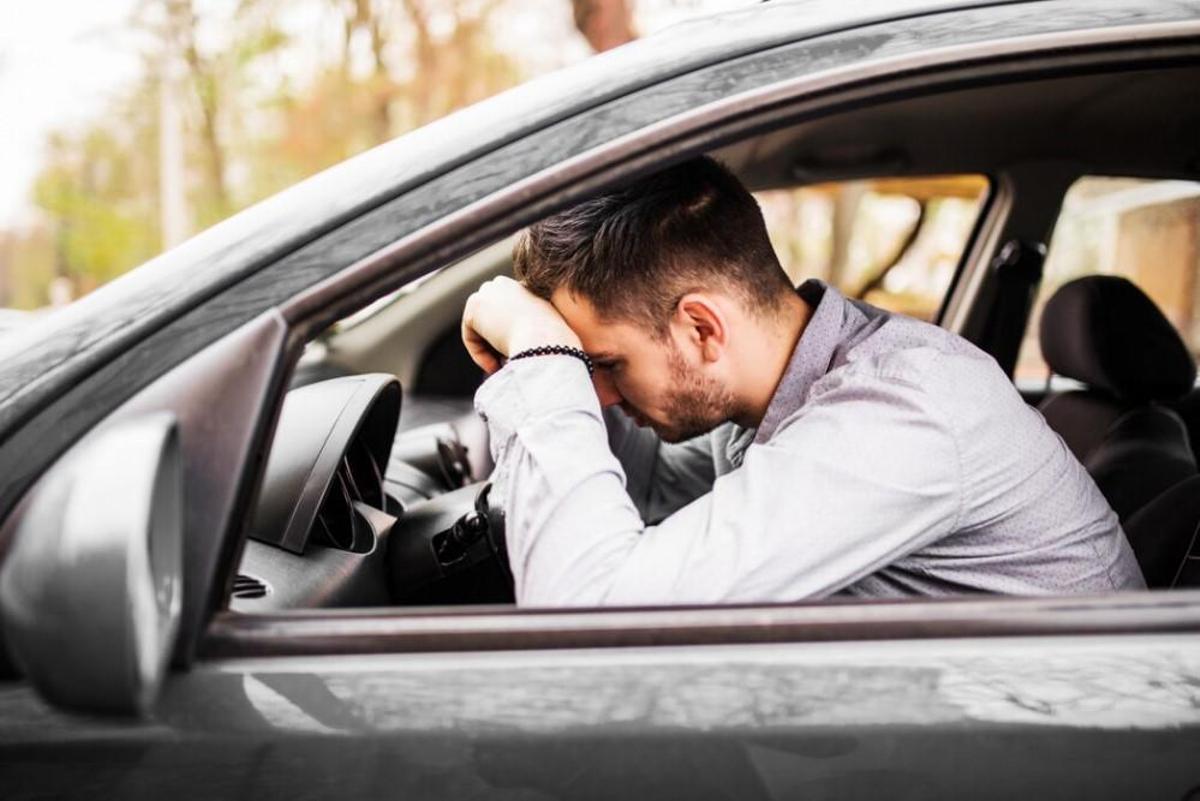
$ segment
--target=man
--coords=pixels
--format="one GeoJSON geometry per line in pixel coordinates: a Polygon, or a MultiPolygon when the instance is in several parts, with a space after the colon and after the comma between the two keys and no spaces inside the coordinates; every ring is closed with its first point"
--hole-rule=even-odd
{"type": "Polygon", "coordinates": [[[465,305],[462,336],[474,360],[491,375],[476,395],[476,406],[488,422],[496,464],[494,496],[507,511],[507,541],[519,604],[582,605],[785,601],[836,594],[882,597],[988,592],[1022,594],[1101,592],[1146,586],[1118,521],[1089,476],[988,355],[948,331],[845,299],[833,288],[811,280],[795,291],[774,256],[757,203],[732,175],[711,159],[696,158],[532,225],[514,252],[517,281],[501,277],[485,284],[465,305]]]}

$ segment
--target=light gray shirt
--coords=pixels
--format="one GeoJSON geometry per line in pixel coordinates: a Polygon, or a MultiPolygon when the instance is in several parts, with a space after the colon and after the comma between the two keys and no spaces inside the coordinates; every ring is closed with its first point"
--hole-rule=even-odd
{"type": "Polygon", "coordinates": [[[1103,592],[1146,586],[1117,518],[1088,474],[1037,411],[1027,405],[991,357],[944,329],[846,299],[831,287],[811,280],[798,290],[815,309],[757,430],[726,424],[690,442],[667,446],[617,413],[603,414],[582,362],[569,356],[547,356],[510,363],[487,380],[476,395],[476,407],[488,422],[496,466],[492,496],[507,512],[507,543],[519,604],[531,606],[773,602],[842,594],[864,597],[935,596],[980,592],[1032,595],[1103,592]]]}

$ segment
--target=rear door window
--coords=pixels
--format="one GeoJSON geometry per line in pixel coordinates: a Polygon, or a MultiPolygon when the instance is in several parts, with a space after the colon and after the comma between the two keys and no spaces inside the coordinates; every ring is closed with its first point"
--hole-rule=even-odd
{"type": "Polygon", "coordinates": [[[1064,284],[1082,276],[1100,274],[1123,276],[1138,285],[1158,306],[1179,332],[1195,356],[1200,354],[1200,295],[1197,285],[1200,268],[1200,182],[1091,176],[1078,179],[1067,192],[1048,250],[1043,277],[1019,355],[1015,376],[1019,388],[1033,390],[1048,385],[1051,372],[1043,359],[1038,338],[1042,310],[1047,300],[1064,284]]]}

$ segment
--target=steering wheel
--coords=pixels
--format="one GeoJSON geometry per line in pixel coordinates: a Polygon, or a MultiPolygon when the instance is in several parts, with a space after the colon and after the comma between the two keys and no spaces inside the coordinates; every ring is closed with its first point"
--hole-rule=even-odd
{"type": "Polygon", "coordinates": [[[509,603],[514,601],[513,580],[505,543],[505,524],[503,511],[488,502],[492,484],[485,482],[463,487],[415,505],[405,510],[389,537],[388,555],[393,595],[397,602],[406,604],[509,603]]]}

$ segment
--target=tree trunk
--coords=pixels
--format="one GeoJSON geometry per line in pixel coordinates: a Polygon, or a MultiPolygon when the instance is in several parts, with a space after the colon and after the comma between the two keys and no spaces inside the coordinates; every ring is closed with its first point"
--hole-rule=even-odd
{"type": "Polygon", "coordinates": [[[183,67],[171,53],[162,58],[159,97],[159,215],[162,249],[167,250],[184,241],[190,233],[186,188],[183,125],[179,100],[183,67]]]}
{"type": "Polygon", "coordinates": [[[225,176],[225,154],[220,141],[218,67],[203,57],[196,44],[196,19],[192,0],[170,0],[167,7],[172,44],[180,54],[188,70],[198,100],[201,113],[201,137],[206,156],[209,188],[218,211],[218,218],[224,217],[231,208],[225,176]]]}
{"type": "Polygon", "coordinates": [[[429,22],[427,10],[419,0],[404,0],[404,7],[415,31],[415,57],[417,66],[415,83],[412,88],[412,96],[416,120],[418,125],[428,122],[441,115],[434,107],[434,94],[437,82],[440,78],[438,67],[438,54],[429,22]]]}
{"type": "Polygon", "coordinates": [[[391,99],[391,78],[385,61],[384,52],[387,42],[383,26],[384,22],[371,8],[370,0],[356,0],[356,25],[368,33],[372,58],[372,74],[368,84],[371,95],[371,120],[372,138],[377,145],[391,138],[392,130],[391,99]]]}
{"type": "Polygon", "coordinates": [[[626,0],[572,0],[575,24],[595,52],[599,53],[629,42],[636,38],[632,23],[632,18],[629,6],[626,0]]]}

